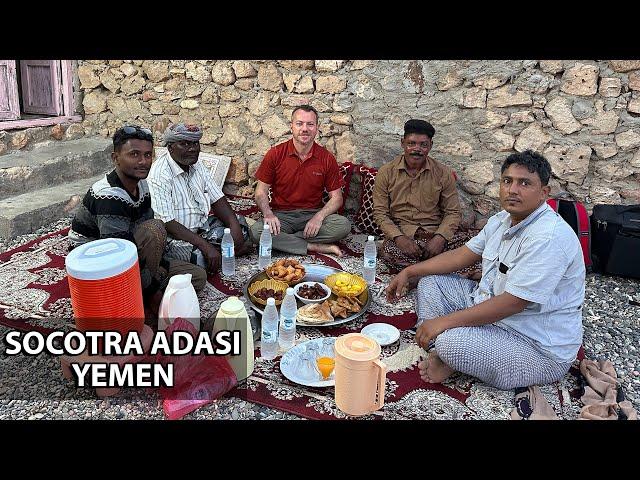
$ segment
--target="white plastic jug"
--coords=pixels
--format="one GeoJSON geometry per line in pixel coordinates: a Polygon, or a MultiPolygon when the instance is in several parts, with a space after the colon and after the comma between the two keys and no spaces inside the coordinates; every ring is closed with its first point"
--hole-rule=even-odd
{"type": "Polygon", "coordinates": [[[228,355],[227,359],[230,365],[236,374],[238,382],[250,376],[254,369],[254,346],[253,333],[250,320],[246,309],[242,301],[235,296],[231,296],[225,301],[221,305],[216,316],[213,328],[213,335],[222,330],[231,331],[240,331],[241,342],[239,355],[228,355]]]}
{"type": "Polygon", "coordinates": [[[163,331],[179,317],[183,318],[193,324],[198,332],[200,329],[200,309],[197,296],[191,282],[192,274],[181,274],[172,276],[169,281],[160,305],[158,316],[158,330],[163,331]]]}

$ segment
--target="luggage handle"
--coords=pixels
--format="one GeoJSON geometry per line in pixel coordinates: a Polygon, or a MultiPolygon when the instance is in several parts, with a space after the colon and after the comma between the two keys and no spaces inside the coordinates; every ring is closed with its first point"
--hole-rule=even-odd
{"type": "Polygon", "coordinates": [[[632,212],[640,213],[640,204],[635,204],[637,205],[629,205],[625,208],[623,209],[619,212],[620,214],[632,212]]]}
{"type": "Polygon", "coordinates": [[[625,225],[620,228],[619,233],[623,235],[640,238],[640,224],[636,225],[625,225]]]}

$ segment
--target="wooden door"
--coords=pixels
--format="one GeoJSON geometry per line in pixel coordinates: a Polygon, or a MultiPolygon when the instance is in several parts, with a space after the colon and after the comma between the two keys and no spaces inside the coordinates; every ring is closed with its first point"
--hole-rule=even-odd
{"type": "Polygon", "coordinates": [[[19,97],[16,70],[16,64],[14,60],[0,60],[0,120],[14,120],[20,117],[19,97]]]}
{"type": "Polygon", "coordinates": [[[56,60],[21,60],[20,65],[22,92],[23,109],[24,113],[34,114],[61,115],[62,111],[60,61],[56,60]]]}

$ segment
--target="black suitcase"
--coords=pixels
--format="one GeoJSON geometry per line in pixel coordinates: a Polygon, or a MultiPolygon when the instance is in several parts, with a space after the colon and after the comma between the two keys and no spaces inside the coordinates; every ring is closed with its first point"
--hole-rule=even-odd
{"type": "Polygon", "coordinates": [[[591,217],[591,227],[592,241],[591,250],[594,272],[637,278],[640,278],[640,205],[595,205],[591,217]]]}

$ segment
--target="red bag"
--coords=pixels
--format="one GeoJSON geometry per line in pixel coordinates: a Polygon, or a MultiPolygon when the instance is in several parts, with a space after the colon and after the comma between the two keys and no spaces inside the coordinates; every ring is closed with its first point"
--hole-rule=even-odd
{"type": "Polygon", "coordinates": [[[572,228],[578,237],[582,248],[585,266],[589,271],[592,265],[591,254],[591,233],[589,216],[583,203],[568,199],[557,198],[547,199],[547,202],[553,210],[557,212],[572,228]]]}
{"type": "MultiPolygon", "coordinates": [[[[236,375],[225,356],[218,356],[201,354],[197,355],[185,355],[175,356],[158,353],[156,361],[163,364],[174,363],[174,387],[161,387],[159,393],[163,401],[163,411],[168,419],[179,419],[198,408],[219,398],[238,384],[236,375]]],[[[198,333],[193,325],[184,319],[178,318],[166,329],[167,338],[171,338],[172,332],[178,330],[187,331],[196,337],[198,333]]]]}

